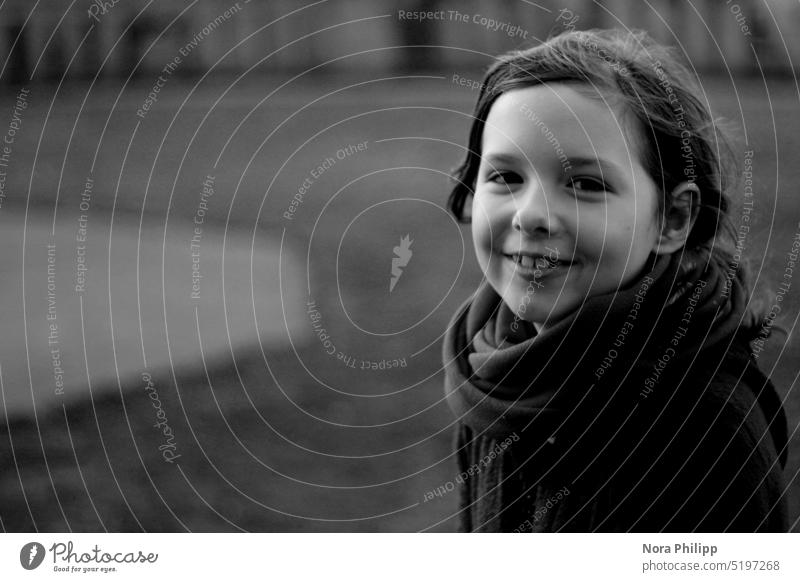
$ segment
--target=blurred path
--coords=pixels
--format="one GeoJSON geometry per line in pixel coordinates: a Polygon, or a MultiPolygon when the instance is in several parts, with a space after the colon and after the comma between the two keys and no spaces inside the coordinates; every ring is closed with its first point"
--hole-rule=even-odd
{"type": "MultiPolygon", "coordinates": [[[[1,212],[0,217],[0,279],[2,335],[0,342],[0,361],[6,410],[10,415],[40,410],[64,399],[87,397],[91,389],[119,389],[116,380],[167,367],[195,366],[202,370],[201,340],[207,363],[241,345],[256,345],[258,335],[267,348],[303,340],[310,328],[302,325],[304,315],[296,300],[287,308],[286,327],[282,313],[278,272],[280,240],[256,238],[253,275],[254,303],[251,299],[251,233],[229,233],[223,261],[223,231],[201,226],[199,236],[191,224],[170,223],[165,237],[163,220],[146,219],[140,239],[138,218],[127,214],[110,225],[110,215],[87,212],[85,221],[62,213],[52,237],[52,215],[30,214],[26,229],[23,215],[1,212]],[[26,241],[23,279],[23,237],[26,241]]],[[[293,255],[284,248],[283,287],[284,297],[303,297],[302,270],[293,255]]]]}

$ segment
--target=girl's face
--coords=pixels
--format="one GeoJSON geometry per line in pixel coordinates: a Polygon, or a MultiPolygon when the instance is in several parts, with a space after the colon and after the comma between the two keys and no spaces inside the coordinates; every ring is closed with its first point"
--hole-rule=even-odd
{"type": "Polygon", "coordinates": [[[659,190],[639,161],[639,152],[619,111],[598,99],[587,97],[568,84],[558,83],[512,90],[500,96],[491,107],[482,135],[482,155],[472,208],[472,233],[479,263],[490,284],[519,318],[534,323],[538,329],[551,325],[579,307],[585,298],[622,288],[639,275],[651,251],[659,252],[657,220],[659,190]]]}

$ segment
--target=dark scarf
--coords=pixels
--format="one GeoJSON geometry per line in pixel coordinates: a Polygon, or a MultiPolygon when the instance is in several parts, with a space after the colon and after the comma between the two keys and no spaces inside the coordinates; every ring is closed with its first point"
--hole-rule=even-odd
{"type": "Polygon", "coordinates": [[[767,420],[782,466],[786,460],[786,418],[773,385],[761,374],[751,356],[749,344],[753,331],[745,317],[748,293],[737,276],[726,283],[724,265],[711,261],[684,271],[677,255],[652,257],[645,274],[625,289],[587,299],[576,311],[538,335],[531,324],[519,320],[486,282],[457,312],[447,332],[444,347],[447,401],[461,423],[466,424],[474,435],[500,440],[515,434],[528,443],[530,450],[548,451],[560,467],[573,475],[594,463],[596,471],[613,471],[657,419],[664,428],[673,423],[676,431],[720,369],[732,375],[731,385],[743,380],[755,394],[767,420]],[[665,420],[661,412],[670,404],[670,418],[665,420]]]}

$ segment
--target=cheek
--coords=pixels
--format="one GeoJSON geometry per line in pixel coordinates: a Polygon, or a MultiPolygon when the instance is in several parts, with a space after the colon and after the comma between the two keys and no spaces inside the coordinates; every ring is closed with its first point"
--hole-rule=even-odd
{"type": "Polygon", "coordinates": [[[476,245],[488,245],[491,241],[495,228],[496,217],[493,213],[491,207],[485,203],[480,196],[476,196],[473,203],[472,209],[471,224],[473,239],[476,245]]]}
{"type": "Polygon", "coordinates": [[[473,205],[473,211],[471,217],[471,231],[474,247],[479,260],[483,265],[487,251],[490,246],[490,230],[487,218],[481,207],[477,203],[473,205]]]}
{"type": "Polygon", "coordinates": [[[620,275],[624,278],[638,272],[656,243],[657,237],[656,221],[654,214],[656,209],[648,208],[629,209],[627,214],[613,221],[609,217],[608,232],[605,242],[605,249],[602,263],[608,267],[610,273],[615,277],[620,275]]]}
{"type": "Polygon", "coordinates": [[[598,259],[606,255],[617,246],[619,240],[627,235],[620,232],[628,226],[627,220],[612,208],[607,208],[599,206],[588,209],[581,209],[567,227],[577,247],[578,252],[586,257],[598,259]]]}
{"type": "Polygon", "coordinates": [[[657,214],[659,209],[654,205],[650,205],[638,209],[635,218],[635,228],[633,223],[630,224],[628,230],[626,231],[627,239],[635,245],[634,254],[648,253],[657,240],[659,233],[658,225],[659,221],[657,214]]]}
{"type": "Polygon", "coordinates": [[[655,213],[657,209],[643,206],[637,208],[621,205],[616,207],[609,207],[607,216],[603,211],[593,218],[585,217],[581,226],[581,232],[584,247],[595,248],[599,254],[601,248],[606,247],[604,252],[609,253],[636,256],[642,253],[648,253],[657,236],[655,213]]]}

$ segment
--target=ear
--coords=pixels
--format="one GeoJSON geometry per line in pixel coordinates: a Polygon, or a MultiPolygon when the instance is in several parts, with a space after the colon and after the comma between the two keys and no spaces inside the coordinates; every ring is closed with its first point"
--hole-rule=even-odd
{"type": "Polygon", "coordinates": [[[685,244],[699,211],[700,193],[698,186],[692,182],[684,181],[677,185],[668,196],[661,226],[661,231],[654,245],[653,252],[657,254],[670,254],[682,248],[685,244]]]}

